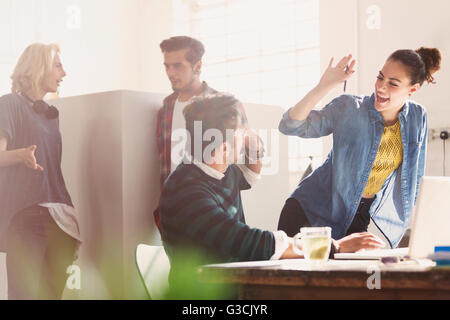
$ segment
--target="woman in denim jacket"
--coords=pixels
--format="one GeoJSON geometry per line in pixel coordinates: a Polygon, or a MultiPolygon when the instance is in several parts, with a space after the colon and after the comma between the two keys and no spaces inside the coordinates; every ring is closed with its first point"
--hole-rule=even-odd
{"type": "MultiPolygon", "coordinates": [[[[416,50],[398,50],[389,57],[377,77],[374,93],[370,96],[343,95],[335,99],[319,111],[312,110],[331,90],[351,77],[354,72],[355,62],[350,55],[339,61],[333,68],[333,58],[317,86],[292,108],[284,114],[278,129],[284,134],[304,138],[317,138],[333,134],[333,148],[323,165],[302,181],[286,203],[281,214],[278,228],[285,231],[290,236],[299,232],[299,228],[305,226],[331,226],[334,240],[353,235],[355,247],[371,249],[380,247],[380,240],[366,232],[371,219],[386,237],[391,247],[396,248],[409,224],[420,181],[424,173],[427,138],[427,115],[424,107],[408,99],[420,89],[424,82],[434,83],[433,74],[440,69],[441,55],[439,49],[423,48],[416,50]]],[[[339,240],[335,244],[339,252],[339,240]]],[[[352,249],[347,246],[345,251],[352,249]]]]}

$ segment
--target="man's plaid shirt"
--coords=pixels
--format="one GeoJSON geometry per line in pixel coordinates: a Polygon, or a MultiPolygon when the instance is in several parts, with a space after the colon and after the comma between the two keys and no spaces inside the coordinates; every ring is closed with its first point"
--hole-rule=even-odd
{"type": "MultiPolygon", "coordinates": [[[[157,117],[157,143],[160,161],[160,184],[161,192],[164,182],[170,174],[171,170],[171,146],[172,124],[175,103],[178,97],[178,93],[174,92],[163,100],[163,106],[159,111],[157,117]]],[[[206,82],[203,82],[203,92],[198,96],[206,96],[218,93],[217,91],[209,87],[206,82]]],[[[159,206],[154,212],[155,223],[160,231],[160,227],[159,206]]]]}

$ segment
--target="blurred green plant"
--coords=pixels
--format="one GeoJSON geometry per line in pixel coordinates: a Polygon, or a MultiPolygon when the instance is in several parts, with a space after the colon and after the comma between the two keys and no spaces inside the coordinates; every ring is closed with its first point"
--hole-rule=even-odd
{"type": "Polygon", "coordinates": [[[218,261],[211,261],[211,256],[209,256],[199,249],[176,248],[176,253],[170,257],[171,265],[171,269],[169,277],[169,287],[164,299],[175,300],[212,300],[237,299],[237,291],[235,286],[226,284],[220,283],[220,279],[213,279],[207,282],[200,280],[198,272],[200,266],[218,261]]]}

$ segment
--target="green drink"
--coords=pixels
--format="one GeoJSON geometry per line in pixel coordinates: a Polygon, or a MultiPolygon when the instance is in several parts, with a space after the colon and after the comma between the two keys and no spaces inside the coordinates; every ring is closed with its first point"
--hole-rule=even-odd
{"type": "Polygon", "coordinates": [[[303,250],[305,258],[309,260],[318,261],[324,261],[328,260],[329,255],[330,251],[330,238],[326,236],[318,236],[316,237],[308,237],[302,238],[303,250]]]}
{"type": "Polygon", "coordinates": [[[313,262],[325,262],[328,260],[331,247],[331,227],[305,227],[300,229],[300,233],[294,236],[294,250],[298,251],[297,250],[297,241],[301,242],[302,251],[305,259],[313,262]]]}

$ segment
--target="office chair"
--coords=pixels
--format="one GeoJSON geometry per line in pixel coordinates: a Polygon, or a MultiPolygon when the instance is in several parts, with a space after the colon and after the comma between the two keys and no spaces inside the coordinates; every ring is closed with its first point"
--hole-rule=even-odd
{"type": "Polygon", "coordinates": [[[167,255],[163,247],[164,246],[154,246],[143,244],[139,244],[136,249],[136,263],[139,274],[149,299],[156,300],[164,299],[166,292],[168,289],[168,277],[170,269],[170,263],[167,255]]]}

